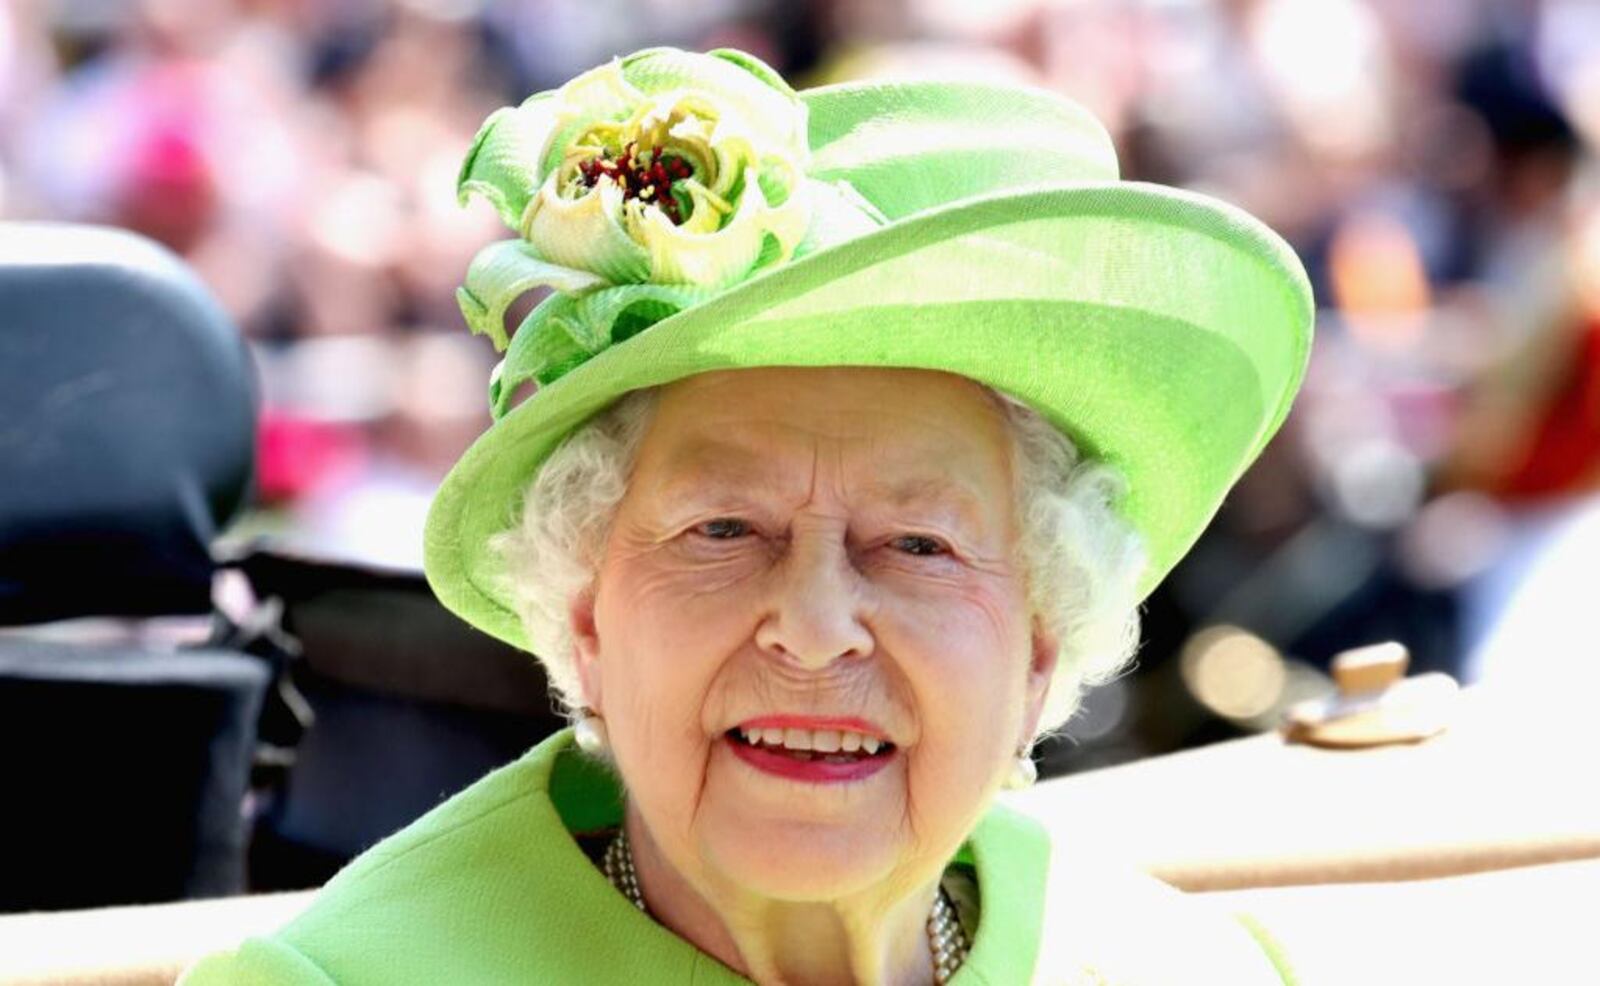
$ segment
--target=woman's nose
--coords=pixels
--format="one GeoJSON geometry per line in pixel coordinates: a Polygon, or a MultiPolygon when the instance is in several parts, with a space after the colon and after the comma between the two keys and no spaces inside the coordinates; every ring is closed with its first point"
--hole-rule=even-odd
{"type": "Polygon", "coordinates": [[[874,651],[874,638],[863,620],[865,601],[860,577],[842,544],[805,544],[793,542],[774,575],[774,586],[767,611],[756,631],[756,644],[768,654],[808,669],[820,670],[840,658],[867,657],[874,651]]]}

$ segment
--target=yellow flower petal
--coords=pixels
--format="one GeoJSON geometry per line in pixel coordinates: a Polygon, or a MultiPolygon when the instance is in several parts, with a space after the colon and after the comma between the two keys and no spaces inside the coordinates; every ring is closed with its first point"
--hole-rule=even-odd
{"type": "Polygon", "coordinates": [[[614,60],[583,73],[569,81],[557,91],[557,99],[566,111],[574,116],[585,116],[604,119],[617,119],[628,115],[645,98],[644,94],[627,81],[622,72],[620,59],[614,60]]]}
{"type": "Polygon", "coordinates": [[[642,280],[650,269],[647,252],[631,239],[621,224],[624,194],[612,179],[602,177],[588,193],[576,199],[562,197],[557,184],[558,175],[553,174],[530,203],[522,221],[522,233],[542,257],[556,264],[594,272],[615,284],[642,280]]]}
{"type": "MultiPolygon", "coordinates": [[[[722,228],[726,216],[733,211],[733,206],[691,178],[674,184],[690,196],[692,204],[690,212],[675,228],[684,233],[712,233],[722,228]]],[[[670,221],[654,203],[633,199],[624,204],[624,227],[633,240],[643,246],[648,246],[643,226],[647,214],[658,214],[671,225],[670,221]]]]}
{"type": "Polygon", "coordinates": [[[810,214],[805,234],[794,250],[794,256],[798,257],[861,236],[889,222],[880,211],[860,195],[848,182],[843,180],[829,181],[805,179],[810,214]]]}
{"type": "Polygon", "coordinates": [[[755,153],[749,142],[741,138],[716,141],[712,146],[717,162],[717,180],[709,186],[715,194],[726,197],[734,197],[736,189],[742,179],[746,180],[746,170],[757,161],[755,153]]]}
{"type": "Polygon", "coordinates": [[[805,231],[807,211],[805,195],[792,194],[784,206],[774,210],[766,202],[754,174],[747,174],[745,188],[731,218],[716,232],[694,232],[674,225],[660,210],[643,210],[637,225],[637,234],[648,251],[650,260],[650,281],[718,286],[734,283],[748,274],[759,256],[769,233],[778,240],[781,257],[786,260],[805,231]]]}
{"type": "Polygon", "coordinates": [[[769,232],[773,233],[780,243],[780,261],[787,261],[806,233],[810,223],[812,208],[811,185],[789,162],[769,160],[766,164],[767,172],[755,168],[747,177],[762,194],[762,202],[766,207],[765,221],[769,232]],[[776,184],[788,193],[781,199],[765,194],[769,184],[776,184]],[[771,173],[768,181],[769,173],[781,168],[788,173],[771,173]]]}
{"type": "Polygon", "coordinates": [[[652,49],[587,71],[561,88],[538,96],[541,138],[524,127],[506,129],[504,141],[482,147],[463,172],[473,190],[491,194],[503,215],[510,215],[537,256],[555,265],[592,273],[612,284],[649,281],[673,284],[726,285],[748,275],[755,265],[789,259],[807,230],[810,197],[794,193],[805,186],[803,167],[807,155],[805,103],[767,66],[739,53],[701,55],[669,49],[652,49]],[[665,155],[686,162],[692,175],[667,184],[649,180],[650,162],[665,155]],[[616,174],[592,184],[596,158],[608,160],[602,170],[616,174]],[[505,145],[508,166],[500,168],[500,143],[505,145]],[[661,205],[680,217],[675,225],[661,205]]]}
{"type": "Polygon", "coordinates": [[[623,60],[623,73],[639,90],[651,95],[685,90],[714,97],[720,113],[735,113],[746,119],[761,144],[781,149],[787,154],[803,158],[807,150],[806,133],[807,116],[805,103],[786,85],[776,88],[777,74],[753,57],[741,54],[739,60],[730,60],[725,53],[708,55],[658,47],[638,52],[623,60]]]}

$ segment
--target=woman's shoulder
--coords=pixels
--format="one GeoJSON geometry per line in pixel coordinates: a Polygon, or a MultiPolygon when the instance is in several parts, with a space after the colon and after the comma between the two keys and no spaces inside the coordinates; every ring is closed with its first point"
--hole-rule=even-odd
{"type": "Polygon", "coordinates": [[[487,965],[500,961],[513,929],[524,937],[537,923],[526,920],[530,912],[567,903],[584,888],[570,866],[557,863],[566,833],[548,793],[550,751],[536,748],[523,758],[496,770],[357,857],[322,888],[304,911],[271,936],[249,940],[234,950],[205,958],[185,974],[182,986],[208,986],[212,983],[328,984],[335,981],[406,982],[434,981],[422,970],[460,965],[464,953],[487,965]],[[452,936],[438,933],[453,926],[452,936]]]}
{"type": "Polygon", "coordinates": [[[1290,980],[1241,918],[1137,871],[1092,859],[1085,853],[1059,844],[1052,850],[1035,981],[1040,986],[1161,986],[1201,982],[1248,986],[1285,986],[1290,980]]]}

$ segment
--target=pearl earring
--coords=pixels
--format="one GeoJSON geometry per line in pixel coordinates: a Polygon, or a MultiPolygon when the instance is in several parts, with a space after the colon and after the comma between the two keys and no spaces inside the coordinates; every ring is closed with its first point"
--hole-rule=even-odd
{"type": "Polygon", "coordinates": [[[609,738],[603,718],[591,709],[583,708],[579,710],[579,717],[574,726],[574,735],[577,745],[585,752],[593,756],[605,756],[609,751],[609,738]]]}
{"type": "Polygon", "coordinates": [[[1025,747],[1018,751],[1004,785],[1008,790],[1021,790],[1032,786],[1037,780],[1038,774],[1037,767],[1025,747]]]}

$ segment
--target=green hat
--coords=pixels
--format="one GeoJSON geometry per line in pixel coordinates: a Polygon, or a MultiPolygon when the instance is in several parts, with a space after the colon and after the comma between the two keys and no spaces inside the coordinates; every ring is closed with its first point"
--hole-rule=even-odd
{"type": "Polygon", "coordinates": [[[1142,536],[1149,560],[1139,588],[1146,595],[1198,538],[1230,488],[1282,423],[1305,370],[1314,310],[1305,271],[1287,243],[1247,213],[1215,199],[1163,186],[1119,180],[1114,149],[1103,127],[1080,106],[1042,90],[964,82],[862,82],[793,91],[773,69],[743,52],[655,48],[621,58],[489,117],[460,171],[459,194],[485,196],[519,237],[488,246],[473,260],[458,296],[468,324],[507,351],[489,386],[495,421],[454,466],[435,498],[426,527],[425,567],[443,603],[474,625],[518,647],[535,651],[510,601],[489,537],[513,525],[529,480],[560,441],[623,394],[707,371],[764,366],[906,367],[953,371],[1027,403],[1069,436],[1086,455],[1113,464],[1129,481],[1120,511],[1142,536]],[[507,340],[503,319],[514,298],[540,286],[554,288],[507,340]]]}

